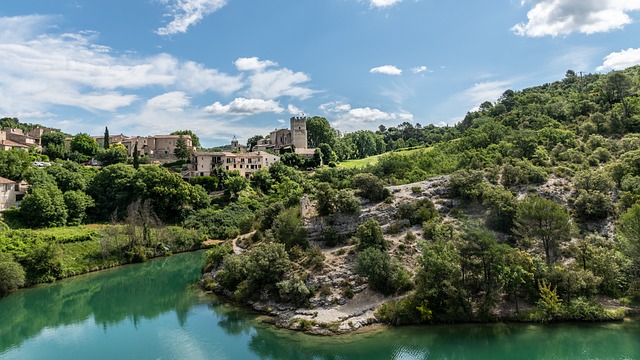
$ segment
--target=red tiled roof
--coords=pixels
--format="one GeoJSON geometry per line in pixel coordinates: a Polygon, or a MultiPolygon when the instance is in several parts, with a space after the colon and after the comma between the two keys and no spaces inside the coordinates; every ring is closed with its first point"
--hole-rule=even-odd
{"type": "Polygon", "coordinates": [[[11,140],[4,140],[0,141],[0,142],[3,146],[4,145],[15,147],[19,147],[28,148],[29,146],[15,142],[11,140]]]}
{"type": "Polygon", "coordinates": [[[16,182],[9,179],[8,179],[1,177],[0,178],[0,184],[15,184],[16,182]]]}

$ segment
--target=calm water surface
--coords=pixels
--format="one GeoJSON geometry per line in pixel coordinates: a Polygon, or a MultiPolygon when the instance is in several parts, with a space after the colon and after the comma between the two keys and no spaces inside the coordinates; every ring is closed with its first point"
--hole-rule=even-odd
{"type": "Polygon", "coordinates": [[[179,255],[75,278],[19,292],[0,300],[0,359],[401,359],[640,359],[640,325],[637,320],[622,323],[542,326],[532,325],[469,325],[426,327],[407,327],[339,337],[317,337],[281,330],[256,322],[254,316],[202,294],[191,285],[198,279],[203,256],[202,252],[179,255]]]}

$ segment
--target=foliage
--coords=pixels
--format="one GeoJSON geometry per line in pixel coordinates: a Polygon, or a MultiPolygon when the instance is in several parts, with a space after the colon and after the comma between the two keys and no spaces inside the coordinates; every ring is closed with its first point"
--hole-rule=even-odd
{"type": "Polygon", "coordinates": [[[199,138],[193,131],[189,130],[178,130],[180,131],[175,131],[170,134],[171,135],[187,135],[191,138],[192,144],[193,147],[200,148],[201,146],[199,139],[199,138]]]}
{"type": "Polygon", "coordinates": [[[520,203],[515,223],[515,233],[526,240],[534,240],[540,242],[544,252],[547,264],[550,265],[558,255],[560,244],[569,239],[571,230],[569,222],[569,215],[563,207],[554,201],[543,198],[536,195],[529,195],[520,203]]]}
{"type": "Polygon", "coordinates": [[[356,175],[352,178],[352,182],[353,186],[357,189],[357,195],[370,200],[377,201],[381,201],[385,199],[390,196],[390,192],[384,187],[384,183],[377,177],[374,175],[366,173],[361,173],[356,175]]]}
{"type": "Polygon", "coordinates": [[[0,296],[3,296],[24,286],[26,277],[25,272],[21,265],[13,259],[11,254],[0,253],[0,296]]]}
{"type": "Polygon", "coordinates": [[[66,224],[68,213],[63,194],[55,184],[43,184],[43,185],[31,188],[29,192],[24,198],[19,209],[20,218],[23,225],[33,228],[50,227],[63,226],[66,224]]]}
{"type": "Polygon", "coordinates": [[[174,150],[174,155],[179,159],[186,159],[188,158],[190,154],[190,150],[185,140],[181,134],[180,136],[176,142],[176,144],[174,150]]]}
{"type": "Polygon", "coordinates": [[[200,230],[209,237],[215,239],[227,239],[235,237],[242,233],[249,232],[253,223],[255,216],[252,210],[239,204],[232,204],[223,209],[206,208],[196,211],[184,220],[183,226],[187,228],[191,228],[200,230]]]}
{"type": "Polygon", "coordinates": [[[322,117],[315,116],[310,118],[306,120],[307,135],[307,139],[309,148],[315,148],[320,147],[320,144],[326,144],[331,147],[335,144],[337,136],[336,137],[336,132],[330,125],[328,120],[322,117]]]}
{"type": "Polygon", "coordinates": [[[369,247],[358,254],[356,261],[356,270],[359,275],[367,277],[369,283],[371,288],[384,294],[388,295],[409,290],[412,286],[410,278],[406,271],[385,252],[377,248],[369,247]]]}
{"type": "Polygon", "coordinates": [[[128,155],[126,147],[121,144],[117,143],[109,146],[108,148],[99,150],[96,155],[97,159],[103,162],[103,164],[108,165],[120,163],[126,163],[128,159],[128,155]]]}
{"type": "Polygon", "coordinates": [[[63,194],[64,202],[67,209],[68,214],[67,225],[72,226],[76,226],[82,224],[86,216],[86,211],[95,205],[94,200],[88,195],[82,191],[78,190],[69,190],[63,194]]]}
{"type": "Polygon", "coordinates": [[[396,215],[399,219],[407,219],[411,225],[421,224],[434,218],[439,216],[434,204],[427,198],[418,200],[401,202],[398,206],[398,209],[396,215]]]}
{"type": "Polygon", "coordinates": [[[300,208],[297,207],[289,208],[279,213],[273,223],[273,235],[276,241],[285,245],[287,251],[295,246],[299,246],[305,249],[309,244],[306,235],[306,231],[302,223],[302,219],[300,213],[300,208]]]}
{"type": "Polygon", "coordinates": [[[95,156],[98,150],[99,146],[96,140],[89,135],[85,133],[77,133],[72,139],[70,144],[70,148],[71,152],[76,152],[82,155],[90,158],[95,156]]]}
{"type": "Polygon", "coordinates": [[[23,178],[24,172],[28,169],[32,162],[27,152],[20,150],[16,150],[12,149],[7,151],[0,151],[0,176],[17,182],[21,181],[23,178]]]}
{"type": "Polygon", "coordinates": [[[584,221],[596,220],[606,218],[613,209],[612,201],[610,196],[598,190],[593,190],[589,191],[581,189],[578,193],[578,195],[574,203],[577,217],[584,221]]]}
{"type": "Polygon", "coordinates": [[[385,241],[381,227],[377,220],[370,218],[357,227],[354,237],[357,241],[359,250],[364,250],[368,248],[374,248],[380,250],[385,250],[387,247],[386,241],[385,241]]]}
{"type": "Polygon", "coordinates": [[[537,319],[543,322],[547,322],[555,320],[559,316],[562,306],[562,300],[557,296],[556,287],[551,288],[551,285],[546,283],[546,281],[540,281],[538,284],[540,298],[536,304],[536,315],[537,319]]]}

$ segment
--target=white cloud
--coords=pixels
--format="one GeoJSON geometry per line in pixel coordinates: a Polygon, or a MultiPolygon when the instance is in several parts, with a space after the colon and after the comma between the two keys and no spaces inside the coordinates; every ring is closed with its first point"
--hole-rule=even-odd
{"type": "Polygon", "coordinates": [[[131,91],[151,86],[174,87],[185,92],[199,93],[206,91],[214,91],[228,95],[244,87],[240,76],[230,76],[193,62],[182,62],[166,53],[144,58],[113,54],[109,48],[95,43],[97,35],[91,31],[72,34],[46,34],[41,32],[53,18],[28,16],[23,23],[14,18],[0,18],[0,98],[0,112],[25,113],[50,111],[50,106],[61,105],[72,106],[88,110],[115,111],[119,108],[132,105],[139,97],[131,91]]]}
{"type": "Polygon", "coordinates": [[[295,72],[284,67],[283,69],[260,71],[253,74],[248,77],[249,87],[246,92],[247,96],[256,98],[269,99],[275,99],[284,96],[295,97],[304,100],[309,98],[316,92],[308,88],[297,85],[310,81],[311,79],[308,75],[302,72],[295,72]]]}
{"type": "Polygon", "coordinates": [[[278,65],[279,63],[268,60],[261,61],[256,57],[251,57],[249,58],[238,58],[235,62],[236,68],[240,71],[255,71],[264,70],[265,68],[278,65]]]}
{"type": "Polygon", "coordinates": [[[300,115],[300,114],[304,113],[303,110],[296,106],[292,104],[289,104],[287,108],[287,112],[292,115],[300,115]]]}
{"type": "Polygon", "coordinates": [[[212,114],[221,115],[225,115],[229,114],[234,115],[251,115],[269,112],[278,113],[284,112],[284,109],[276,101],[272,100],[238,98],[226,105],[216,102],[204,108],[205,111],[212,114]]]}
{"type": "Polygon", "coordinates": [[[160,95],[148,100],[147,103],[148,106],[155,109],[168,111],[173,112],[182,112],[187,107],[191,104],[190,99],[186,93],[178,91],[174,91],[160,95]]]}
{"type": "Polygon", "coordinates": [[[370,0],[370,3],[372,7],[380,8],[384,8],[392,6],[397,4],[401,2],[403,0],[370,0]]]}
{"type": "Polygon", "coordinates": [[[462,93],[461,97],[463,102],[471,103],[476,108],[482,103],[486,101],[496,101],[508,88],[511,82],[507,81],[491,81],[489,82],[477,83],[462,93]]]}
{"type": "Polygon", "coordinates": [[[512,29],[517,35],[533,37],[567,35],[575,32],[590,34],[620,29],[632,22],[629,12],[640,9],[640,0],[523,0],[521,4],[534,3],[533,7],[527,14],[528,22],[515,25],[512,29]]]}
{"type": "Polygon", "coordinates": [[[432,71],[426,66],[419,66],[411,69],[414,74],[416,74],[429,71],[430,72],[432,71]]]}
{"type": "Polygon", "coordinates": [[[619,52],[615,52],[611,53],[604,58],[603,64],[597,68],[597,71],[618,70],[622,70],[631,66],[640,64],[640,48],[629,48],[626,50],[622,50],[619,52]]]}
{"type": "Polygon", "coordinates": [[[400,75],[402,74],[402,70],[393,65],[383,65],[385,66],[381,66],[370,69],[369,73],[376,73],[390,75],[400,75]]]}
{"type": "Polygon", "coordinates": [[[163,0],[162,3],[169,3],[168,8],[170,13],[165,15],[174,18],[171,22],[165,26],[157,29],[156,33],[160,35],[171,35],[179,33],[186,33],[189,27],[196,24],[206,16],[212,14],[226,5],[226,0],[163,0]]]}
{"type": "Polygon", "coordinates": [[[361,108],[354,108],[349,104],[345,104],[338,102],[332,102],[320,105],[320,109],[328,113],[334,114],[336,120],[332,122],[332,125],[340,130],[348,132],[363,129],[377,129],[379,125],[383,124],[392,125],[396,125],[401,122],[408,121],[413,121],[413,114],[404,111],[394,112],[386,112],[379,109],[367,107],[361,108]]]}

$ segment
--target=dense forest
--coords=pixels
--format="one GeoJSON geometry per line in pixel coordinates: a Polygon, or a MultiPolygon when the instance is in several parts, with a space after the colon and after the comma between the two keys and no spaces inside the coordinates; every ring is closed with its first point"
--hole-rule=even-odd
{"type": "MultiPolygon", "coordinates": [[[[232,240],[244,251],[235,253],[229,241],[209,249],[204,286],[240,301],[272,300],[305,308],[313,297],[332,290],[309,281],[325,268],[327,249],[345,258],[359,275],[339,289],[348,298],[363,279],[371,289],[386,295],[405,295],[380,307],[377,318],[395,324],[491,320],[498,317],[496,309],[512,303],[517,317],[526,320],[582,319],[587,320],[619,318],[624,312],[607,310],[601,299],[610,299],[619,305],[632,305],[640,300],[640,94],[640,66],[605,74],[579,75],[569,70],[561,81],[518,91],[507,90],[496,102],[486,102],[451,128],[405,123],[393,127],[343,134],[333,129],[327,119],[313,116],[307,123],[309,145],[318,149],[316,159],[305,160],[293,154],[283,154],[282,161],[253,174],[249,179],[221,170],[212,176],[183,181],[173,168],[142,164],[97,147],[80,134],[71,143],[75,157],[60,153],[60,139],[51,139],[43,154],[55,163],[42,169],[31,165],[43,155],[18,151],[0,152],[0,176],[31,183],[20,208],[4,212],[0,241],[1,294],[27,284],[55,279],[115,262],[138,261],[180,249],[199,248],[205,239],[232,240]],[[426,196],[418,185],[412,187],[415,199],[399,202],[387,186],[422,182],[440,175],[445,183],[442,197],[426,196]],[[367,209],[379,205],[393,215],[385,224],[367,215],[367,209]],[[77,163],[100,152],[107,165],[101,168],[83,167],[77,163]],[[325,225],[319,239],[310,239],[309,218],[321,219],[325,225]],[[351,160],[382,154],[374,163],[358,168],[343,166],[351,160]],[[52,235],[53,230],[31,228],[65,226],[81,235],[52,235]],[[344,233],[337,225],[343,217],[358,222],[352,232],[344,233]],[[403,261],[411,249],[418,249],[411,268],[403,261]],[[311,203],[315,211],[303,215],[300,201],[311,203]]],[[[250,148],[260,137],[255,135],[247,143],[250,148]]]]}

